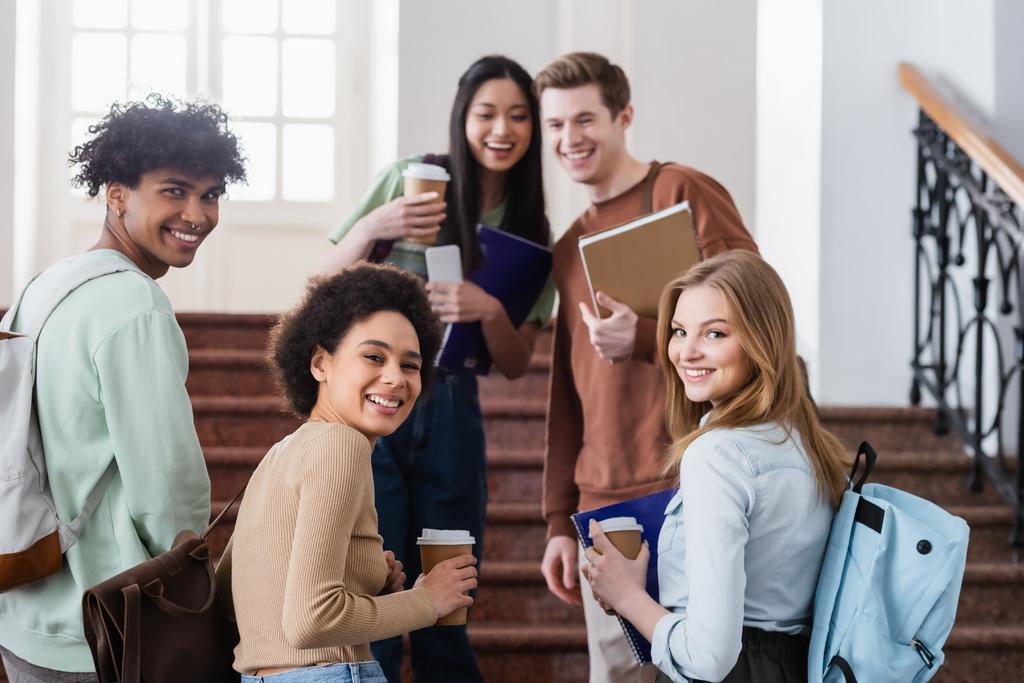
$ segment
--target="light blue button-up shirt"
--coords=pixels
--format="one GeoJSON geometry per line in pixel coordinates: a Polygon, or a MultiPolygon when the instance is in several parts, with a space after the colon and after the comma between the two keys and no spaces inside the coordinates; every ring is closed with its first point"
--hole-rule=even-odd
{"type": "Polygon", "coordinates": [[[797,431],[790,436],[777,423],[771,423],[749,428],[714,430],[699,437],[688,447],[681,462],[680,489],[667,506],[658,546],[659,602],[672,613],[660,618],[653,633],[652,656],[654,664],[674,681],[683,683],[690,679],[720,681],[732,670],[740,654],[742,626],[793,634],[808,631],[811,622],[813,598],[834,512],[831,502],[820,498],[814,472],[797,431]]]}

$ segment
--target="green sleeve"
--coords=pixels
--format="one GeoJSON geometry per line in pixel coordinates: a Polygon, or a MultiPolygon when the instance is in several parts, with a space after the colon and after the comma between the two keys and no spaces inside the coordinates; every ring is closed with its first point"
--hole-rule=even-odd
{"type": "MultiPolygon", "coordinates": [[[[553,271],[549,277],[542,291],[530,312],[527,316],[524,322],[536,322],[543,328],[551,319],[556,298],[557,291],[553,271]]],[[[554,243],[553,235],[549,235],[549,248],[552,248],[554,243]]]]}
{"type": "Polygon", "coordinates": [[[380,171],[367,191],[339,226],[329,234],[328,238],[335,244],[342,240],[355,223],[367,214],[379,207],[403,195],[404,189],[404,182],[402,173],[409,164],[421,160],[422,156],[409,156],[393,162],[380,171]]]}
{"type": "Polygon", "coordinates": [[[110,440],[131,518],[149,553],[155,556],[168,550],[178,532],[186,528],[201,533],[210,521],[210,483],[204,458],[195,429],[192,409],[185,384],[188,363],[184,337],[172,315],[158,311],[149,311],[136,316],[122,325],[106,338],[93,354],[110,440]]]}
{"type": "Polygon", "coordinates": [[[537,323],[542,327],[547,324],[552,315],[556,293],[556,288],[554,278],[552,273],[549,277],[543,289],[534,306],[526,318],[525,322],[533,322],[537,323]]]}

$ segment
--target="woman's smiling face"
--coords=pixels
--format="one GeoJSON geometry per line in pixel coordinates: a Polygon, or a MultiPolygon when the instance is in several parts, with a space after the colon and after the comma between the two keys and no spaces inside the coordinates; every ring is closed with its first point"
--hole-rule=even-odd
{"type": "Polygon", "coordinates": [[[526,95],[512,78],[486,80],[478,89],[471,100],[466,116],[465,133],[472,155],[480,165],[490,171],[497,173],[507,172],[524,156],[529,146],[533,132],[530,109],[526,95]]]}
{"type": "Polygon", "coordinates": [[[739,336],[731,322],[726,299],[719,290],[708,286],[697,286],[684,290],[679,296],[671,323],[671,334],[667,351],[669,359],[683,382],[687,398],[694,403],[710,402],[714,406],[721,404],[747,384],[752,372],[752,363],[741,346],[739,336]]]}
{"type": "Polygon", "coordinates": [[[409,415],[422,389],[421,368],[424,360],[420,354],[419,340],[411,322],[397,311],[380,311],[353,325],[332,354],[318,347],[311,360],[311,372],[320,385],[317,402],[310,416],[332,422],[343,423],[355,429],[371,440],[393,433],[409,415]]]}

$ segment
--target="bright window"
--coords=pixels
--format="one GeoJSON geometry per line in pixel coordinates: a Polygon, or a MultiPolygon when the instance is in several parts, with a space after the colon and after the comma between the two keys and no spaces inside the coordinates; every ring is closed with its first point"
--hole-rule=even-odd
{"type": "Polygon", "coordinates": [[[336,2],[327,0],[72,0],[70,65],[70,130],[72,145],[83,142],[88,124],[104,114],[112,102],[144,98],[150,91],[185,98],[195,93],[207,93],[230,113],[248,159],[249,185],[231,189],[231,199],[246,202],[333,202],[336,198],[336,139],[339,120],[337,89],[336,2]]]}

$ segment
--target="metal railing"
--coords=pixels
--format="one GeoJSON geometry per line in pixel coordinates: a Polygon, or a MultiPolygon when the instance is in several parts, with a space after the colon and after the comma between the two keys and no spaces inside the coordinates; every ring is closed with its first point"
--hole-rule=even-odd
{"type": "Polygon", "coordinates": [[[1022,499],[1024,488],[1024,287],[1024,216],[1022,209],[1024,170],[1008,153],[976,128],[913,67],[901,64],[900,79],[921,105],[918,124],[913,132],[918,144],[916,194],[913,211],[914,267],[914,339],[911,402],[919,404],[925,391],[938,405],[936,433],[955,431],[962,439],[973,462],[968,486],[978,492],[987,478],[1014,510],[1010,542],[1016,548],[1024,546],[1022,499]]]}

